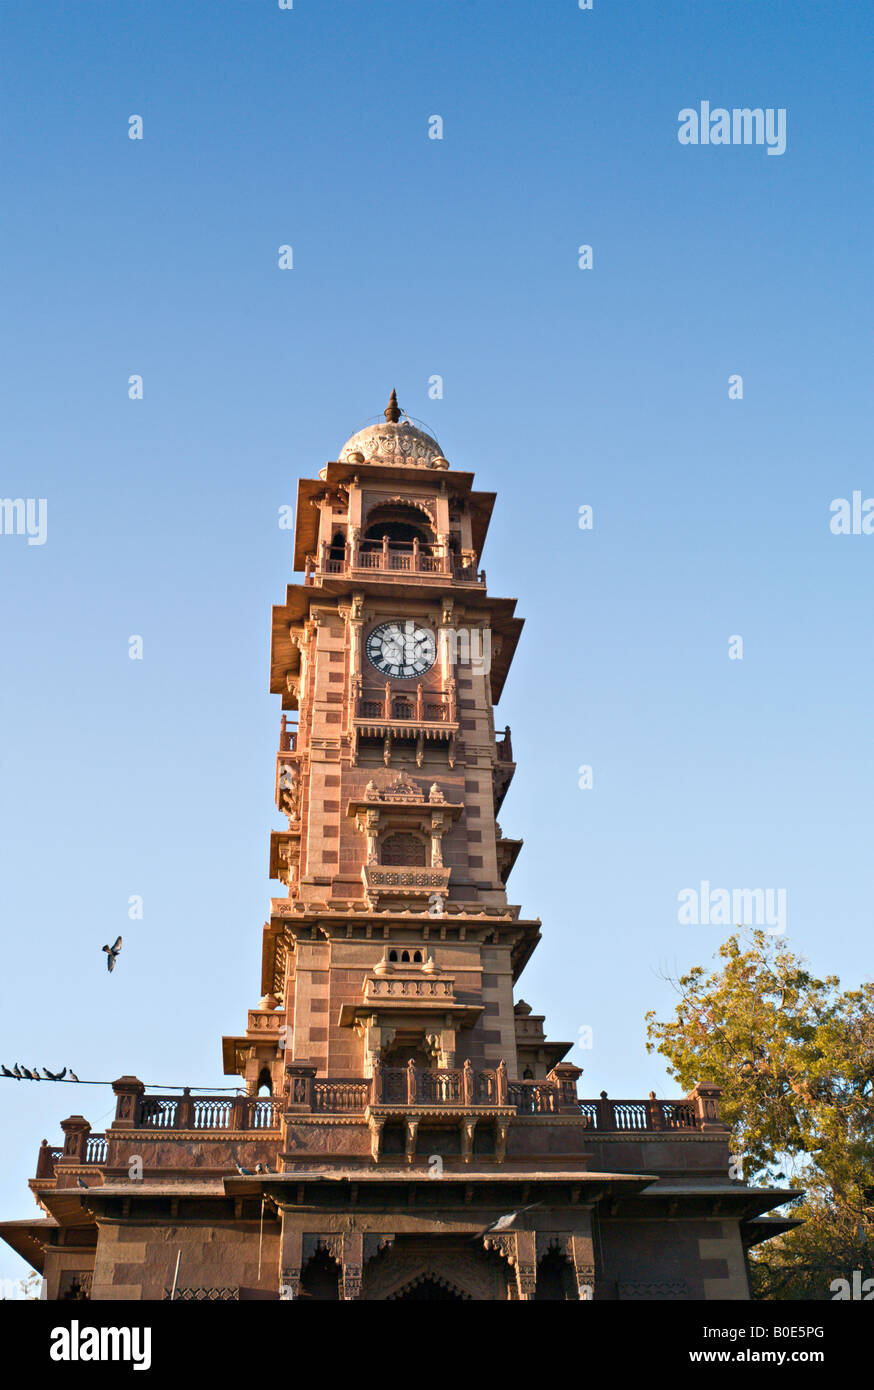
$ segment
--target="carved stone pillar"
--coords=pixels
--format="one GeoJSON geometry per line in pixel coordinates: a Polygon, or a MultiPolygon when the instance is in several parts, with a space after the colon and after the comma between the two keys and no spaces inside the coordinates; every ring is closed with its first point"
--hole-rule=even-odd
{"type": "Polygon", "coordinates": [[[583,1222],[572,1234],[569,1241],[570,1247],[569,1251],[574,1267],[579,1299],[583,1301],[593,1301],[595,1294],[595,1258],[591,1211],[585,1211],[579,1214],[583,1222]]]}
{"type": "Polygon", "coordinates": [[[430,818],[431,858],[431,866],[437,868],[443,868],[442,849],[442,838],[448,828],[447,816],[443,812],[433,811],[430,818]]]}
{"type": "Polygon", "coordinates": [[[439,1036],[440,1040],[438,1058],[439,1068],[454,1070],[456,1062],[456,1029],[444,1026],[440,1031],[439,1036]]]}
{"type": "Polygon", "coordinates": [[[348,1232],[343,1236],[342,1253],[342,1296],[345,1301],[360,1298],[363,1266],[363,1235],[359,1232],[348,1232]]]}
{"type": "Polygon", "coordinates": [[[359,829],[363,831],[366,837],[366,865],[378,865],[378,838],[380,823],[380,810],[367,810],[358,813],[357,822],[359,829]]]}
{"type": "Polygon", "coordinates": [[[378,1162],[380,1157],[381,1143],[381,1139],[384,1122],[382,1118],[375,1117],[371,1115],[368,1122],[371,1140],[371,1155],[374,1162],[378,1162]]]}
{"type": "Polygon", "coordinates": [[[408,1164],[412,1164],[414,1160],[416,1152],[417,1132],[419,1123],[418,1119],[408,1118],[406,1121],[405,1151],[408,1164]]]}
{"type": "Polygon", "coordinates": [[[519,1300],[532,1300],[535,1296],[537,1273],[536,1246],[535,1231],[518,1231],[516,1235],[516,1273],[519,1300]]]}
{"type": "Polygon", "coordinates": [[[281,1214],[281,1231],[280,1246],[279,1295],[281,1302],[295,1299],[299,1296],[299,1292],[302,1264],[302,1236],[300,1230],[291,1228],[288,1215],[284,1208],[281,1214]]]}
{"type": "Polygon", "coordinates": [[[450,633],[452,627],[454,602],[451,597],[445,596],[441,598],[441,617],[438,630],[438,654],[440,663],[442,687],[446,691],[453,672],[453,644],[450,633]]]}
{"type": "Polygon", "coordinates": [[[495,1155],[497,1163],[503,1163],[506,1155],[506,1145],[509,1126],[509,1120],[497,1120],[495,1126],[496,1136],[495,1151],[495,1155]]]}

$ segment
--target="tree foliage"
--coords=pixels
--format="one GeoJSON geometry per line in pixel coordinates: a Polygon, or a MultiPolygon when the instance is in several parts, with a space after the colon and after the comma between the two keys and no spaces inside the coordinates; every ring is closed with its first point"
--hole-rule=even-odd
{"type": "Polygon", "coordinates": [[[799,1197],[791,1212],[806,1224],[753,1251],[755,1283],[761,1297],[828,1298],[831,1280],[874,1265],[874,983],[867,983],[857,990],[842,990],[837,976],[818,979],[784,941],[759,930],[732,936],[719,948],[717,968],[697,967],[672,982],[679,996],[674,1017],[663,1022],[648,1012],[648,1049],[666,1056],[671,1074],[688,1090],[700,1079],[722,1086],[721,1112],[733,1129],[746,1180],[798,1188],[799,1197]]]}

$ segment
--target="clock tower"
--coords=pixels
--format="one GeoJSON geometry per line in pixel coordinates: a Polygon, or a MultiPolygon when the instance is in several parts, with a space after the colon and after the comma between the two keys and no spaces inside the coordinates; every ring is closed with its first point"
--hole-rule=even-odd
{"type": "Polygon", "coordinates": [[[270,835],[270,876],[283,886],[264,926],[261,995],[240,1033],[223,1038],[223,1066],[239,1093],[204,1094],[184,1085],[156,1095],[135,1075],[117,1077],[115,1119],[98,1135],[79,1112],[62,1121],[62,1146],[42,1142],[31,1187],[44,1217],[0,1223],[0,1236],[44,1273],[48,1299],[465,1299],[488,1300],[745,1299],[749,1295],[744,1248],[794,1224],[759,1217],[794,1194],[756,1189],[735,1178],[717,1087],[704,1082],[677,1099],[578,1098],[569,1043],[547,1039],[543,1018],[513,992],[539,936],[539,923],[508,901],[507,883],[522,842],[504,835],[496,819],[515,770],[509,728],[496,733],[494,715],[522,627],[513,599],[489,596],[480,560],[495,498],[448,462],[436,440],[401,413],[393,391],[383,420],[356,433],[317,477],[299,483],[294,568],[303,575],[273,610],[270,680],[283,708],[274,792],[284,824],[270,835]]]}
{"type": "MultiPolygon", "coordinates": [[[[446,1086],[459,1068],[544,1079],[571,1046],[540,1040],[519,1062],[512,986],[539,937],[538,923],[507,902],[507,880],[522,842],[504,837],[496,818],[514,771],[509,729],[496,736],[494,715],[521,628],[513,599],[489,597],[480,561],[495,495],[475,490],[472,474],[452,468],[435,440],[402,414],[393,391],[384,420],[355,434],[316,479],[299,483],[294,565],[304,576],[274,611],[270,682],[284,709],[275,794],[286,825],[271,835],[270,874],[286,886],[265,927],[262,988],[285,1046],[274,1051],[275,1024],[261,1046],[248,1036],[225,1039],[226,1069],[241,1074],[251,1095],[266,1085],[279,1094],[288,1077],[367,1081],[380,1071],[387,1086],[412,1062],[423,1087],[446,1086]]],[[[436,1145],[407,1132],[404,1150],[436,1145]]],[[[460,1145],[476,1142],[474,1126],[460,1132],[460,1145]]],[[[383,1136],[374,1124],[373,1149],[381,1154],[383,1136]]]]}

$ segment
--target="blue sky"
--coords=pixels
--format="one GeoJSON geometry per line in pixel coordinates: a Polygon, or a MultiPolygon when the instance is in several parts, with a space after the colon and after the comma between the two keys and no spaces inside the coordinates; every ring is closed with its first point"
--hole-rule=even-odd
{"type": "MultiPolygon", "coordinates": [[[[526,844],[510,882],[512,900],[543,919],[544,940],[518,988],[561,1039],[594,1028],[580,1092],[633,1096],[676,1090],[644,1048],[644,1011],[674,1007],[661,973],[708,960],[724,932],[677,924],[677,892],[692,885],[787,888],[790,943],[850,986],[869,976],[874,878],[871,855],[872,537],[830,534],[831,499],[874,492],[871,452],[871,14],[867,4],[598,0],[585,12],[572,0],[410,4],[256,0],[91,0],[88,6],[4,0],[0,20],[2,371],[0,495],[48,499],[47,544],[0,536],[0,894],[5,968],[0,987],[0,1058],[104,1079],[131,1072],[152,1083],[222,1084],[219,1040],[259,997],[260,931],[271,892],[266,863],[279,709],[267,692],[268,614],[291,577],[290,543],[276,513],[396,388],[403,407],[432,426],[451,462],[500,495],[484,560],[492,593],[516,595],[527,625],[496,719],[510,724],[519,768],[500,823],[526,844]],[[789,148],[679,146],[678,112],[700,104],[786,108],[789,148]],[[109,978],[100,946],[123,932],[120,966],[109,978]],[[127,922],[127,900],[144,895],[144,921],[127,922]],[[294,270],[277,269],[279,245],[294,246],[294,270]],[[743,374],[744,400],[728,400],[730,374],[743,374]],[[129,635],[143,635],[144,660],[128,660],[129,635]],[[594,269],[577,269],[581,243],[594,246],[594,269]],[[744,661],[728,660],[730,635],[744,637],[744,661]],[[129,115],[143,116],[144,140],[128,140],[129,115]],[[578,529],[579,505],[594,507],[594,530],[578,529]],[[578,790],[577,768],[594,767],[594,789],[578,790]],[[443,116],[444,140],[427,139],[430,115],[443,116]],[[143,401],[127,399],[132,373],[144,379],[143,401]],[[444,377],[444,399],[428,400],[431,375],[444,377]]],[[[109,1089],[3,1083],[0,1213],[26,1217],[38,1142],[77,1110],[99,1130],[115,1110],[109,1089]]],[[[23,1268],[7,1252],[0,1276],[23,1268]]]]}

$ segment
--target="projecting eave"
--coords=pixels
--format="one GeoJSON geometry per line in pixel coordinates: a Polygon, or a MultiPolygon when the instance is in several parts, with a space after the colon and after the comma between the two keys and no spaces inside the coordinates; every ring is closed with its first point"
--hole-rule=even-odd
{"type": "MultiPolygon", "coordinates": [[[[582,1200],[598,1200],[606,1196],[636,1196],[655,1180],[652,1175],[576,1170],[548,1170],[522,1167],[508,1170],[467,1168],[457,1172],[444,1170],[441,1180],[441,1191],[451,1192],[457,1202],[469,1207],[466,1189],[472,1186],[501,1188],[530,1186],[537,1189],[546,1186],[578,1189],[582,1200]]],[[[228,1176],[224,1178],[224,1191],[229,1196],[265,1194],[277,1198],[281,1203],[295,1187],[310,1185],[315,1189],[328,1187],[338,1195],[357,1189],[356,1196],[363,1196],[371,1188],[380,1193],[390,1186],[414,1187],[423,1185],[428,1191],[429,1176],[427,1171],[411,1171],[407,1168],[392,1168],[380,1166],[338,1168],[330,1170],[296,1169],[274,1175],[228,1176]]]]}
{"type": "Polygon", "coordinates": [[[680,1200],[686,1208],[696,1205],[701,1208],[720,1211],[744,1221],[751,1221],[799,1196],[798,1189],[769,1189],[752,1187],[741,1183],[713,1183],[659,1179],[641,1195],[648,1200],[680,1200]]]}
{"type": "MultiPolygon", "coordinates": [[[[330,935],[332,931],[342,932],[360,916],[365,922],[373,919],[373,913],[364,898],[338,905],[332,913],[323,910],[295,911],[289,899],[273,898],[270,916],[263,929],[261,990],[265,993],[281,993],[286,951],[297,936],[330,935]]],[[[441,918],[432,918],[428,912],[386,911],[378,914],[380,926],[406,931],[426,926],[437,933],[441,927],[465,926],[471,940],[476,930],[498,936],[512,935],[511,960],[514,984],[518,979],[541,938],[541,919],[518,919],[519,907],[502,909],[499,917],[485,911],[478,913],[473,903],[473,911],[450,913],[441,918]]]]}
{"type": "Polygon", "coordinates": [[[741,1236],[744,1247],[748,1249],[774,1237],[785,1234],[803,1224],[803,1220],[799,1218],[772,1216],[760,1216],[741,1223],[741,1236]]]}
{"type": "MultiPolygon", "coordinates": [[[[56,1187],[57,1178],[46,1179],[31,1179],[29,1184],[40,1206],[61,1225],[66,1229],[93,1226],[93,1219],[86,1205],[93,1193],[104,1185],[101,1183],[89,1183],[86,1190],[77,1185],[68,1187],[56,1187]]],[[[86,1171],[83,1167],[80,1172],[86,1171]]]]}
{"type": "Polygon", "coordinates": [[[16,1220],[0,1223],[0,1239],[4,1240],[17,1254],[41,1274],[44,1268],[45,1250],[52,1233],[59,1229],[59,1222],[52,1217],[44,1218],[16,1220]]]}
{"type": "Polygon", "coordinates": [[[526,1054],[536,1055],[542,1054],[548,1069],[551,1069],[563,1060],[574,1045],[572,1042],[554,1042],[546,1039],[542,1040],[528,1039],[517,1037],[516,1042],[517,1055],[526,1054]]]}

